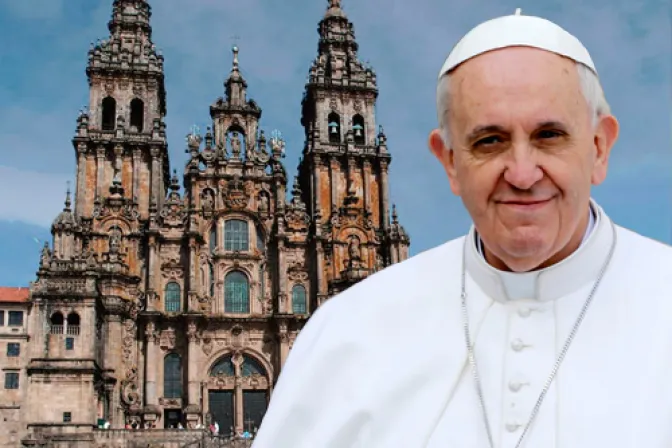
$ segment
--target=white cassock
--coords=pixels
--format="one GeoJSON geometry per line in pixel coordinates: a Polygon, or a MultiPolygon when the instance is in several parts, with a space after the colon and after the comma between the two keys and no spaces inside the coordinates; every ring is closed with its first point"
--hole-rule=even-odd
{"type": "MultiPolygon", "coordinates": [[[[613,258],[562,365],[522,446],[528,448],[672,448],[672,248],[619,227],[614,227],[606,214],[594,203],[595,220],[581,247],[571,257],[552,267],[532,273],[517,274],[495,271],[480,254],[474,229],[467,235],[466,262],[467,306],[486,407],[496,448],[514,447],[574,323],[608,255],[616,231],[617,241],[613,258]]],[[[459,238],[381,271],[324,304],[303,329],[288,357],[253,448],[489,448],[489,444],[465,344],[460,295],[464,238],[459,238]]]]}

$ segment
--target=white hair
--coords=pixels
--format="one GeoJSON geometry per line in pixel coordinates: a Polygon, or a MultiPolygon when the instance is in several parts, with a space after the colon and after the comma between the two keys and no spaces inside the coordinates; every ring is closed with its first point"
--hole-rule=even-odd
{"type": "MultiPolygon", "coordinates": [[[[611,114],[610,108],[598,77],[592,70],[582,63],[576,63],[581,89],[582,93],[588,104],[589,110],[592,117],[592,126],[596,125],[600,117],[611,114]]],[[[445,146],[450,148],[450,138],[448,122],[449,118],[450,102],[450,82],[451,74],[449,71],[439,79],[437,87],[437,106],[438,120],[445,146]]]]}

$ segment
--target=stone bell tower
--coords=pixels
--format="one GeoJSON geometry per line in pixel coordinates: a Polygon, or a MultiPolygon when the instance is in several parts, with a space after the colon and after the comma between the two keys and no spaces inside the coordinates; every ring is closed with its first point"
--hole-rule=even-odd
{"type": "Polygon", "coordinates": [[[169,181],[169,171],[164,119],[166,111],[163,58],[152,42],[150,21],[151,11],[149,4],[143,0],[114,0],[112,17],[108,24],[110,37],[93,45],[88,54],[87,74],[90,92],[88,111],[80,114],[76,136],[74,140],[78,163],[76,194],[76,214],[90,218],[114,182],[123,188],[125,200],[136,205],[143,220],[148,217],[150,205],[160,206],[165,197],[169,181]]]}
{"type": "Polygon", "coordinates": [[[359,60],[354,28],[342,8],[340,0],[329,0],[328,8],[318,27],[319,36],[318,55],[311,66],[302,104],[302,124],[305,130],[305,144],[299,168],[299,183],[313,222],[311,252],[314,282],[318,285],[317,293],[313,298],[319,305],[328,297],[341,291],[384,267],[407,258],[410,241],[405,231],[399,224],[395,212],[391,223],[388,172],[391,159],[383,129],[376,124],[375,107],[378,91],[375,71],[359,60]]]}

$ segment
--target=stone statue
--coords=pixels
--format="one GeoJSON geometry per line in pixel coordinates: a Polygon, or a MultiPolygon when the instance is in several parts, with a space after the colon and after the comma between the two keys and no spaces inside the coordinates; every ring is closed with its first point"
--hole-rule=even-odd
{"type": "Polygon", "coordinates": [[[41,260],[40,258],[41,265],[45,267],[50,263],[51,259],[51,255],[48,242],[45,242],[41,252],[41,260]]]}
{"type": "Polygon", "coordinates": [[[264,193],[262,192],[259,196],[259,207],[258,205],[259,212],[263,213],[267,213],[269,210],[269,201],[268,196],[264,193]]]}
{"type": "Polygon", "coordinates": [[[212,210],[214,206],[214,198],[212,193],[210,190],[206,190],[203,192],[202,201],[202,205],[203,209],[208,210],[212,210]]]}
{"type": "Polygon", "coordinates": [[[240,138],[238,132],[234,131],[230,138],[232,151],[232,156],[237,157],[240,155],[241,151],[241,143],[240,138]]]}
{"type": "Polygon", "coordinates": [[[119,253],[121,245],[121,235],[118,229],[113,229],[109,237],[109,253],[111,254],[115,254],[119,253]]]}
{"type": "Polygon", "coordinates": [[[351,236],[350,241],[348,247],[348,253],[349,257],[347,265],[349,269],[359,269],[361,266],[361,258],[360,239],[356,236],[351,236]]]}
{"type": "Polygon", "coordinates": [[[354,236],[350,238],[350,242],[348,247],[348,251],[350,259],[353,260],[361,260],[360,241],[358,237],[354,236]]]}

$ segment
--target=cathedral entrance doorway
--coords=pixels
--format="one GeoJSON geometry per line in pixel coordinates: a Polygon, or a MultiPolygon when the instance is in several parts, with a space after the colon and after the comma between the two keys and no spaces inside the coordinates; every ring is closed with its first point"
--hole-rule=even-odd
{"type": "Polygon", "coordinates": [[[243,390],[243,402],[244,418],[243,425],[244,431],[252,433],[256,431],[260,427],[262,419],[266,411],[267,405],[267,391],[247,390],[243,390]]]}
{"type": "Polygon", "coordinates": [[[234,426],[234,396],[233,391],[227,390],[210,390],[208,394],[209,405],[209,409],[211,416],[211,424],[217,422],[219,429],[221,435],[230,435],[231,430],[234,426]]]}
{"type": "Polygon", "coordinates": [[[167,429],[178,428],[178,425],[182,423],[182,414],[180,410],[174,409],[168,409],[164,411],[164,428],[167,429]]]}
{"type": "Polygon", "coordinates": [[[247,432],[254,433],[259,427],[268,406],[270,381],[266,369],[258,360],[246,354],[227,354],[216,361],[211,369],[207,384],[210,421],[219,423],[220,434],[227,435],[232,432],[237,433],[247,432]]]}

